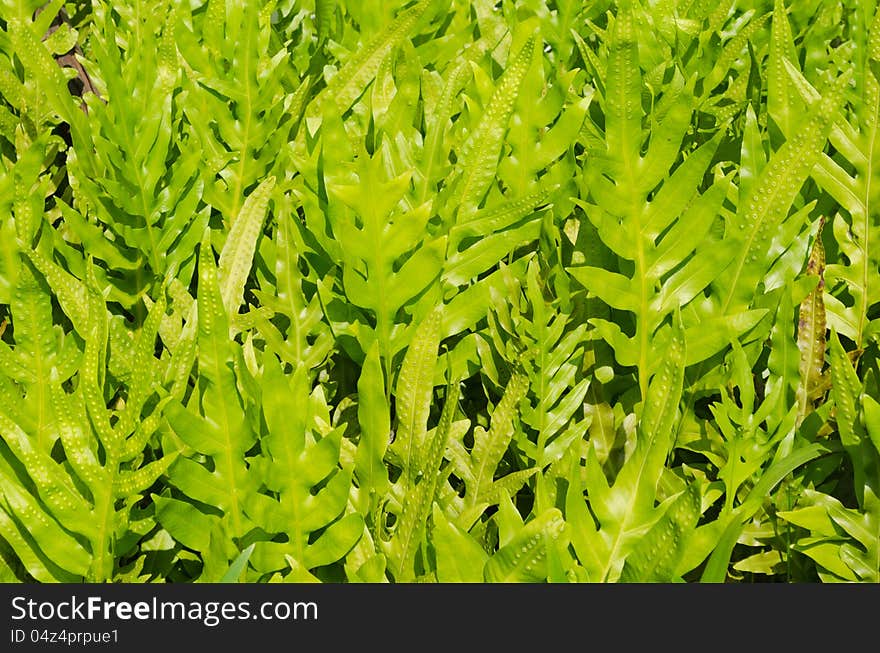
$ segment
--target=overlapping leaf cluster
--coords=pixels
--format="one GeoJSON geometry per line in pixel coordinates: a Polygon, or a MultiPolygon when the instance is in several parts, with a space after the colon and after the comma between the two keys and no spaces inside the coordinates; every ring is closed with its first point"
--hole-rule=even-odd
{"type": "Polygon", "coordinates": [[[875,1],[695,0],[450,0],[327,2],[1,0],[0,5],[0,580],[66,582],[572,582],[880,582],[880,248],[876,143],[880,129],[880,7],[875,1]]]}

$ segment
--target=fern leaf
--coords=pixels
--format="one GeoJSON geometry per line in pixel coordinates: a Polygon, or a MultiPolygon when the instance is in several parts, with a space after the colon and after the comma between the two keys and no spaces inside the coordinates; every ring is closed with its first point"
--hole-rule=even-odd
{"type": "Polygon", "coordinates": [[[741,504],[720,524],[726,526],[710,548],[711,554],[701,577],[701,582],[723,582],[726,577],[731,554],[745,522],[757,512],[769,492],[788,474],[802,465],[820,456],[824,450],[819,444],[811,444],[795,451],[788,457],[776,462],[766,470],[741,504]]]}
{"type": "Polygon", "coordinates": [[[277,230],[275,236],[274,288],[267,282],[254,292],[262,307],[272,310],[275,316],[285,316],[290,323],[286,332],[276,326],[277,321],[257,316],[256,328],[270,346],[284,360],[297,367],[302,362],[312,369],[317,368],[329,354],[332,347],[332,334],[325,320],[319,290],[310,296],[306,295],[306,287],[310,282],[320,287],[332,283],[332,277],[322,281],[315,274],[305,275],[300,269],[306,248],[295,228],[293,210],[286,198],[276,199],[277,230]]]}
{"type": "MultiPolygon", "coordinates": [[[[455,523],[462,528],[469,529],[486,508],[497,503],[499,499],[498,485],[505,477],[495,480],[498,466],[504,454],[515,435],[518,406],[528,389],[528,377],[519,373],[513,375],[508,382],[501,399],[493,410],[488,431],[479,426],[474,428],[474,445],[470,452],[465,451],[460,442],[450,442],[452,448],[449,453],[454,467],[454,473],[464,480],[465,488],[464,500],[455,523]]],[[[527,477],[520,476],[517,480],[522,483],[527,477]]]]}
{"type": "MultiPolygon", "coordinates": [[[[2,506],[5,519],[9,536],[4,533],[4,538],[11,544],[25,544],[31,552],[37,552],[36,557],[49,561],[51,566],[45,564],[41,565],[57,580],[83,579],[87,576],[92,560],[88,551],[50,516],[42,508],[35,498],[3,472],[2,506]],[[56,577],[53,568],[62,570],[56,577]]],[[[23,550],[18,555],[26,561],[29,556],[29,551],[23,550]]],[[[35,564],[32,568],[39,574],[41,570],[35,564]]]]}
{"type": "Polygon", "coordinates": [[[688,544],[688,537],[694,531],[700,515],[700,495],[696,485],[690,485],[684,492],[668,500],[668,505],[662,507],[663,515],[627,557],[620,578],[621,582],[673,582],[677,578],[676,574],[679,563],[688,544]]]}
{"type": "Polygon", "coordinates": [[[475,539],[447,519],[440,508],[435,503],[433,511],[432,541],[434,546],[436,558],[436,572],[438,583],[456,582],[479,583],[484,582],[483,570],[488,559],[488,555],[475,539]]]}
{"type": "Polygon", "coordinates": [[[565,525],[561,512],[557,509],[551,508],[526,523],[514,537],[497,551],[486,563],[484,573],[486,582],[542,582],[546,580],[547,574],[546,560],[547,556],[546,550],[549,542],[559,537],[565,525]]]}
{"type": "Polygon", "coordinates": [[[560,510],[551,508],[525,524],[512,540],[502,547],[487,561],[484,573],[486,582],[514,583],[543,582],[547,577],[547,549],[549,542],[559,537],[565,525],[560,510]]]}
{"type": "Polygon", "coordinates": [[[427,425],[433,392],[434,370],[437,363],[440,338],[441,310],[435,309],[419,325],[406,353],[395,386],[395,396],[397,411],[396,437],[389,450],[401,464],[408,485],[412,485],[423,466],[423,457],[426,450],[427,425]]]}
{"type": "MultiPolygon", "coordinates": [[[[87,132],[84,116],[74,102],[67,90],[67,82],[60,67],[55,62],[45,44],[40,41],[34,30],[34,22],[22,11],[24,5],[19,5],[19,11],[7,18],[7,31],[11,44],[15,51],[29,54],[22,59],[22,63],[35,78],[53,111],[65,122],[69,125],[72,132],[81,142],[85,142],[84,138],[87,132]]],[[[83,156],[89,157],[90,153],[84,151],[83,156]]]]}
{"type": "Polygon", "coordinates": [[[244,299],[244,287],[252,266],[258,239],[261,233],[266,216],[270,195],[275,185],[275,176],[270,176],[259,185],[248,197],[228,232],[224,246],[221,251],[218,263],[218,273],[222,299],[227,315],[235,315],[244,299]]]}
{"type": "Polygon", "coordinates": [[[61,364],[60,355],[56,342],[56,329],[53,325],[51,299],[38,278],[27,264],[23,264],[19,271],[18,280],[11,297],[9,307],[15,331],[15,349],[4,348],[5,358],[9,376],[24,388],[24,413],[31,424],[37,439],[37,446],[47,452],[55,440],[51,427],[52,416],[48,393],[41,380],[49,377],[51,369],[61,364]]]}
{"type": "MultiPolygon", "coordinates": [[[[829,325],[856,343],[858,347],[863,347],[868,336],[868,312],[878,300],[878,290],[871,271],[877,267],[876,249],[869,246],[878,233],[875,214],[876,194],[870,180],[875,176],[878,129],[880,122],[880,84],[870,59],[876,55],[877,36],[880,32],[880,12],[875,12],[867,30],[861,28],[853,33],[853,47],[870,54],[857,60],[853,77],[855,82],[854,99],[846,115],[838,112],[829,139],[836,151],[822,156],[812,172],[813,179],[833,197],[843,210],[833,220],[832,225],[835,240],[849,263],[845,265],[834,262],[828,265],[827,274],[830,295],[826,298],[829,325]],[[846,288],[847,294],[839,294],[837,288],[846,288]]],[[[793,93],[790,102],[814,102],[818,93],[793,64],[786,61],[786,70],[793,93]]]]}
{"type": "Polygon", "coordinates": [[[35,448],[29,437],[19,426],[0,413],[0,427],[3,433],[3,441],[15,458],[27,469],[27,473],[36,486],[41,500],[60,525],[75,532],[81,529],[85,525],[89,528],[89,507],[85,500],[74,487],[70,479],[63,471],[62,467],[52,460],[48,454],[35,448]]]}
{"type": "Polygon", "coordinates": [[[724,271],[717,284],[719,294],[723,299],[722,307],[726,312],[750,305],[755,291],[769,267],[770,243],[775,232],[786,220],[792,202],[818,159],[825,144],[833,119],[840,107],[849,75],[843,74],[833,82],[824,96],[811,107],[809,115],[796,136],[786,142],[772,157],[755,182],[748,197],[741,200],[737,214],[728,231],[732,238],[738,233],[740,244],[732,265],[724,271]]]}
{"type": "Polygon", "coordinates": [[[406,488],[403,497],[401,511],[387,548],[388,564],[397,582],[404,582],[415,577],[414,563],[418,547],[424,537],[426,524],[435,500],[442,473],[441,465],[451,433],[459,396],[457,383],[448,384],[443,410],[438,424],[431,435],[427,437],[426,447],[421,457],[414,485],[406,488]]]}
{"type": "Polygon", "coordinates": [[[855,495],[861,506],[867,487],[875,484],[880,477],[880,448],[871,440],[877,433],[876,408],[870,397],[866,395],[852,362],[841,344],[836,332],[832,330],[829,342],[829,355],[831,383],[831,397],[836,408],[836,421],[841,443],[849,456],[853,467],[855,495]]]}
{"type": "Polygon", "coordinates": [[[572,316],[563,311],[557,303],[546,301],[546,280],[541,278],[536,261],[530,261],[526,273],[525,293],[495,297],[491,319],[493,341],[496,348],[511,366],[522,365],[529,379],[528,397],[521,408],[521,418],[524,428],[516,444],[539,468],[546,469],[587,433],[588,423],[580,414],[589,386],[589,379],[579,377],[578,369],[582,358],[587,325],[572,326],[572,316]],[[514,343],[517,353],[512,356],[505,351],[514,343]]]}
{"type": "Polygon", "coordinates": [[[425,238],[424,230],[430,217],[427,204],[400,212],[397,207],[410,185],[411,173],[405,173],[387,180],[381,151],[372,156],[362,156],[357,163],[358,184],[328,184],[328,191],[349,209],[332,216],[333,234],[343,247],[342,257],[345,263],[341,274],[346,296],[354,305],[369,309],[375,316],[375,336],[380,342],[380,353],[386,365],[406,344],[408,335],[394,331],[397,313],[436,282],[441,270],[443,253],[447,247],[445,237],[429,240],[425,238]]]}
{"type": "Polygon", "coordinates": [[[358,420],[360,427],[360,436],[355,461],[355,473],[360,491],[366,493],[360,504],[362,514],[371,515],[378,508],[378,503],[390,487],[387,469],[383,463],[391,429],[391,424],[388,400],[384,392],[386,386],[379,356],[378,343],[374,343],[365,360],[358,383],[358,420]]]}
{"type": "MultiPolygon", "coordinates": [[[[213,462],[212,472],[191,457],[180,457],[169,471],[171,482],[193,499],[216,507],[222,512],[223,520],[215,522],[211,532],[228,533],[230,537],[242,537],[252,526],[244,510],[245,501],[257,490],[257,478],[247,473],[245,455],[256,439],[247,421],[232,365],[232,356],[228,334],[228,318],[225,312],[214,255],[205,233],[199,255],[198,334],[198,364],[200,387],[196,405],[197,413],[172,402],[167,407],[169,422],[182,441],[196,452],[209,456],[213,462]]],[[[165,520],[171,523],[181,518],[178,501],[159,514],[160,524],[165,520]]],[[[202,550],[207,566],[217,568],[236,556],[229,550],[222,555],[228,560],[214,559],[210,551],[202,550]]],[[[227,546],[232,542],[225,537],[219,537],[227,546]]]]}
{"type": "Polygon", "coordinates": [[[432,4],[432,0],[420,0],[422,1],[401,12],[385,30],[362,48],[352,59],[348,60],[315,100],[310,111],[314,111],[325,102],[332,102],[340,114],[344,113],[363,92],[366,86],[372,81],[383,61],[409,34],[432,4]]]}
{"type": "Polygon", "coordinates": [[[462,170],[456,193],[459,207],[456,222],[469,218],[477,209],[494,177],[499,157],[510,117],[513,111],[518,92],[534,57],[536,39],[534,35],[529,37],[499,80],[489,104],[486,108],[480,121],[464,146],[461,154],[462,170]]]}
{"type": "Polygon", "coordinates": [[[263,454],[260,460],[252,460],[252,469],[260,470],[268,493],[253,494],[246,499],[245,510],[260,527],[274,539],[276,534],[285,534],[286,542],[259,541],[252,557],[253,566],[260,572],[286,570],[288,566],[287,556],[308,570],[338,561],[354,546],[363,531],[364,523],[359,515],[344,514],[351,485],[350,473],[338,468],[341,433],[339,428],[323,435],[317,431],[314,410],[310,407],[311,399],[321,400],[319,396],[310,399],[307,370],[302,364],[289,376],[285,377],[276,361],[268,360],[264,363],[262,382],[262,407],[268,431],[261,439],[263,454]]]}
{"type": "Polygon", "coordinates": [[[793,62],[797,61],[791,29],[784,0],[775,0],[772,18],[772,30],[770,43],[767,98],[769,115],[773,118],[783,134],[792,134],[794,129],[794,113],[791,107],[790,97],[792,89],[785,63],[786,60],[793,62]]]}
{"type": "MultiPolygon", "coordinates": [[[[641,91],[643,84],[631,18],[623,9],[617,17],[609,46],[609,68],[604,109],[606,125],[604,153],[591,159],[585,169],[580,203],[604,243],[620,258],[617,266],[577,266],[568,268],[569,273],[594,296],[614,308],[634,314],[634,336],[626,337],[619,326],[599,317],[590,321],[614,350],[620,364],[636,366],[641,393],[644,398],[653,370],[654,351],[660,351],[660,327],[676,308],[684,307],[717,278],[735,256],[732,244],[722,242],[706,248],[701,240],[724,201],[729,179],[719,178],[703,192],[699,190],[719,143],[714,137],[691,153],[663,180],[665,171],[671,163],[670,143],[680,143],[691,114],[674,107],[685,105],[692,92],[676,72],[670,107],[652,119],[651,142],[644,157],[640,154],[643,141],[641,91]]],[[[686,328],[696,328],[700,320],[689,316],[686,328]]]]}
{"type": "Polygon", "coordinates": [[[588,535],[591,545],[595,550],[587,560],[581,560],[589,576],[607,582],[619,580],[626,559],[638,541],[647,533],[657,520],[654,508],[657,484],[673,444],[673,436],[680,398],[683,390],[685,347],[682,329],[680,323],[674,334],[662,366],[653,379],[639,420],[636,447],[618,473],[613,485],[609,486],[594,456],[588,458],[587,475],[587,488],[589,504],[598,522],[598,530],[588,535]]]}

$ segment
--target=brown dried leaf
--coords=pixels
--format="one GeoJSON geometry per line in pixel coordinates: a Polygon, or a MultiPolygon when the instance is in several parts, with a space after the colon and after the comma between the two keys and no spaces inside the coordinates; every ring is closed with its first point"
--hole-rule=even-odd
{"type": "Polygon", "coordinates": [[[824,276],[825,266],[825,252],[821,237],[825,221],[823,216],[820,223],[806,267],[805,275],[818,277],[818,284],[800,304],[797,337],[797,345],[800,352],[799,370],[800,382],[797,393],[797,398],[799,409],[799,421],[802,421],[817,399],[823,395],[828,388],[826,376],[823,372],[826,348],[826,312],[823,298],[825,286],[824,276]]]}

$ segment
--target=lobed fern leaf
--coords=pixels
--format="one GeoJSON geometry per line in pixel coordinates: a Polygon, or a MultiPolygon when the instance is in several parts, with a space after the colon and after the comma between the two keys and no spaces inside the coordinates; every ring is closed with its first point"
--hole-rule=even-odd
{"type": "MultiPolygon", "coordinates": [[[[73,394],[63,389],[59,367],[50,363],[46,386],[48,420],[62,447],[63,457],[57,460],[29,423],[24,426],[6,415],[0,415],[3,434],[4,516],[2,520],[3,537],[19,556],[32,576],[46,581],[111,580],[118,572],[117,563],[140,538],[133,514],[136,503],[176,459],[173,454],[154,457],[148,438],[135,426],[157,406],[148,403],[154,392],[148,379],[159,312],[153,311],[148,327],[140,334],[137,360],[144,364],[125,386],[127,405],[120,411],[108,407],[104,397],[110,381],[107,375],[109,320],[107,308],[92,274],[86,297],[88,330],[80,334],[86,345],[80,362],[71,372],[77,381],[73,394]]],[[[16,348],[27,346],[27,327],[22,323],[23,342],[17,343],[16,348]]]]}
{"type": "Polygon", "coordinates": [[[261,439],[262,457],[250,460],[251,469],[264,479],[265,490],[245,498],[245,511],[268,536],[266,541],[257,541],[250,563],[261,573],[296,571],[297,565],[304,569],[313,569],[339,561],[357,542],[363,529],[361,515],[345,512],[351,481],[350,472],[338,468],[341,429],[322,433],[316,426],[322,401],[319,391],[310,397],[307,370],[302,364],[286,379],[276,361],[268,360],[264,363],[262,380],[262,408],[268,432],[261,439]],[[271,541],[278,534],[286,535],[285,542],[271,541]]]}
{"type": "MultiPolygon", "coordinates": [[[[591,320],[599,336],[613,348],[619,364],[636,367],[641,394],[644,399],[656,360],[669,339],[660,332],[676,308],[685,307],[719,276],[736,255],[731,242],[722,241],[705,248],[702,242],[727,193],[728,178],[718,178],[704,193],[699,190],[719,142],[713,138],[692,152],[665,179],[692,117],[688,107],[692,92],[679,75],[655,108],[647,153],[642,157],[642,76],[631,8],[621,7],[614,21],[609,44],[606,90],[603,102],[605,117],[605,150],[595,152],[585,167],[582,198],[579,202],[604,243],[619,257],[618,271],[594,265],[570,267],[567,271],[593,295],[614,308],[634,315],[630,337],[615,323],[599,317],[591,320]]],[[[710,343],[688,362],[693,364],[717,352],[725,343],[710,343]]],[[[705,330],[692,322],[687,312],[691,332],[705,330]]]]}
{"type": "Polygon", "coordinates": [[[207,577],[220,577],[228,563],[240,553],[231,549],[233,538],[243,538],[253,526],[244,509],[246,499],[257,492],[259,485],[256,477],[248,472],[245,455],[257,439],[245,413],[244,400],[237,386],[233,363],[233,352],[228,334],[229,322],[223,303],[218,272],[210,242],[203,236],[199,254],[199,293],[197,309],[199,387],[188,407],[176,402],[169,403],[166,409],[170,426],[187,448],[169,472],[172,484],[198,504],[192,505],[171,497],[158,502],[157,517],[169,533],[187,546],[197,543],[203,556],[207,577]],[[209,548],[212,536],[225,546],[218,553],[209,548]],[[207,531],[199,534],[191,531],[207,527],[207,531]],[[192,512],[202,513],[199,519],[194,519],[192,512]],[[212,508],[199,508],[198,503],[212,508]],[[211,467],[204,465],[210,459],[211,467]],[[204,463],[197,454],[205,457],[204,463]]]}

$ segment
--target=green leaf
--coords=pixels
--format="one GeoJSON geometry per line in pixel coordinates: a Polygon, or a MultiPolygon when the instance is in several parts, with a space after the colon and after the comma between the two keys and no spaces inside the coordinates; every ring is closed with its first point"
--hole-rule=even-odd
{"type": "Polygon", "coordinates": [[[812,444],[796,450],[788,457],[775,463],[765,471],[749,493],[746,499],[727,520],[727,525],[714,547],[701,577],[701,582],[724,583],[727,574],[727,568],[730,561],[730,556],[743,528],[744,523],[758,511],[766,496],[785,476],[802,465],[816,458],[824,453],[824,449],[818,444],[812,444]]]}
{"type": "Polygon", "coordinates": [[[844,90],[851,76],[845,73],[833,81],[824,95],[814,102],[800,128],[771,158],[751,187],[750,194],[739,201],[737,213],[728,230],[730,237],[739,240],[740,244],[732,265],[723,273],[717,283],[717,290],[723,301],[722,306],[725,312],[749,306],[768,269],[772,238],[785,221],[794,199],[819,158],[834,120],[842,103],[844,90]]]}
{"type": "Polygon", "coordinates": [[[483,571],[489,556],[474,538],[446,519],[438,505],[433,505],[433,526],[431,538],[435,551],[437,570],[437,581],[443,583],[484,583],[483,571]]]}
{"type": "Polygon", "coordinates": [[[401,510],[399,515],[387,549],[388,562],[396,581],[405,582],[415,576],[413,568],[417,547],[424,536],[428,518],[438,492],[440,481],[446,479],[440,468],[453,427],[453,421],[459,398],[458,383],[447,384],[444,407],[438,424],[433,433],[428,436],[423,453],[420,457],[413,487],[405,484],[401,510]]]}
{"type": "Polygon", "coordinates": [[[226,574],[221,578],[219,582],[224,583],[233,583],[238,581],[241,577],[241,575],[244,570],[253,551],[255,545],[251,544],[245,548],[233,562],[230,566],[226,574]]]}
{"type": "Polygon", "coordinates": [[[383,462],[391,430],[391,425],[388,400],[385,394],[386,385],[379,355],[378,341],[367,354],[358,382],[358,422],[360,426],[360,437],[355,458],[355,475],[359,488],[365,495],[361,502],[361,512],[365,515],[370,515],[377,509],[379,501],[387,492],[390,487],[387,468],[383,462]]]}
{"type": "Polygon", "coordinates": [[[620,578],[621,582],[674,582],[677,578],[676,573],[687,546],[689,536],[695,529],[700,516],[700,495],[696,485],[690,485],[686,491],[670,500],[661,517],[627,557],[620,578]]]}
{"type": "Polygon", "coordinates": [[[519,89],[533,60],[537,39],[532,35],[526,41],[517,54],[513,57],[498,82],[491,99],[474,131],[462,148],[461,157],[461,174],[456,191],[459,207],[456,222],[468,219],[475,214],[494,176],[509,120],[513,111],[519,89]]]}
{"type": "Polygon", "coordinates": [[[423,456],[426,449],[427,427],[433,391],[434,370],[437,363],[440,338],[441,308],[431,312],[419,325],[404,358],[395,386],[395,395],[397,410],[396,437],[389,450],[400,463],[408,486],[412,485],[423,466],[423,456]]]}
{"type": "Polygon", "coordinates": [[[218,264],[218,273],[223,304],[227,315],[235,315],[244,299],[244,287],[252,266],[258,239],[261,233],[266,216],[270,195],[275,185],[275,176],[270,176],[257,187],[248,197],[228,232],[226,242],[220,253],[218,264]]]}
{"type": "Polygon", "coordinates": [[[510,541],[496,551],[492,557],[485,563],[484,576],[486,582],[519,583],[545,581],[547,576],[547,548],[563,531],[565,524],[560,511],[556,509],[548,509],[524,525],[510,541]]]}
{"type": "Polygon", "coordinates": [[[613,484],[609,487],[595,457],[588,457],[587,472],[587,494],[591,510],[598,522],[598,529],[588,535],[593,552],[588,559],[580,559],[590,577],[606,582],[615,582],[620,578],[626,558],[654,525],[659,516],[655,514],[654,505],[659,480],[672,447],[679,403],[683,389],[685,352],[683,334],[679,323],[668,348],[664,361],[651,383],[638,425],[636,447],[618,473],[613,484]]]}
{"type": "Polygon", "coordinates": [[[360,50],[340,69],[313,103],[314,109],[310,109],[311,116],[322,103],[332,102],[339,113],[347,111],[375,76],[386,57],[408,37],[411,31],[430,7],[433,0],[424,0],[403,11],[378,35],[360,50]]]}

